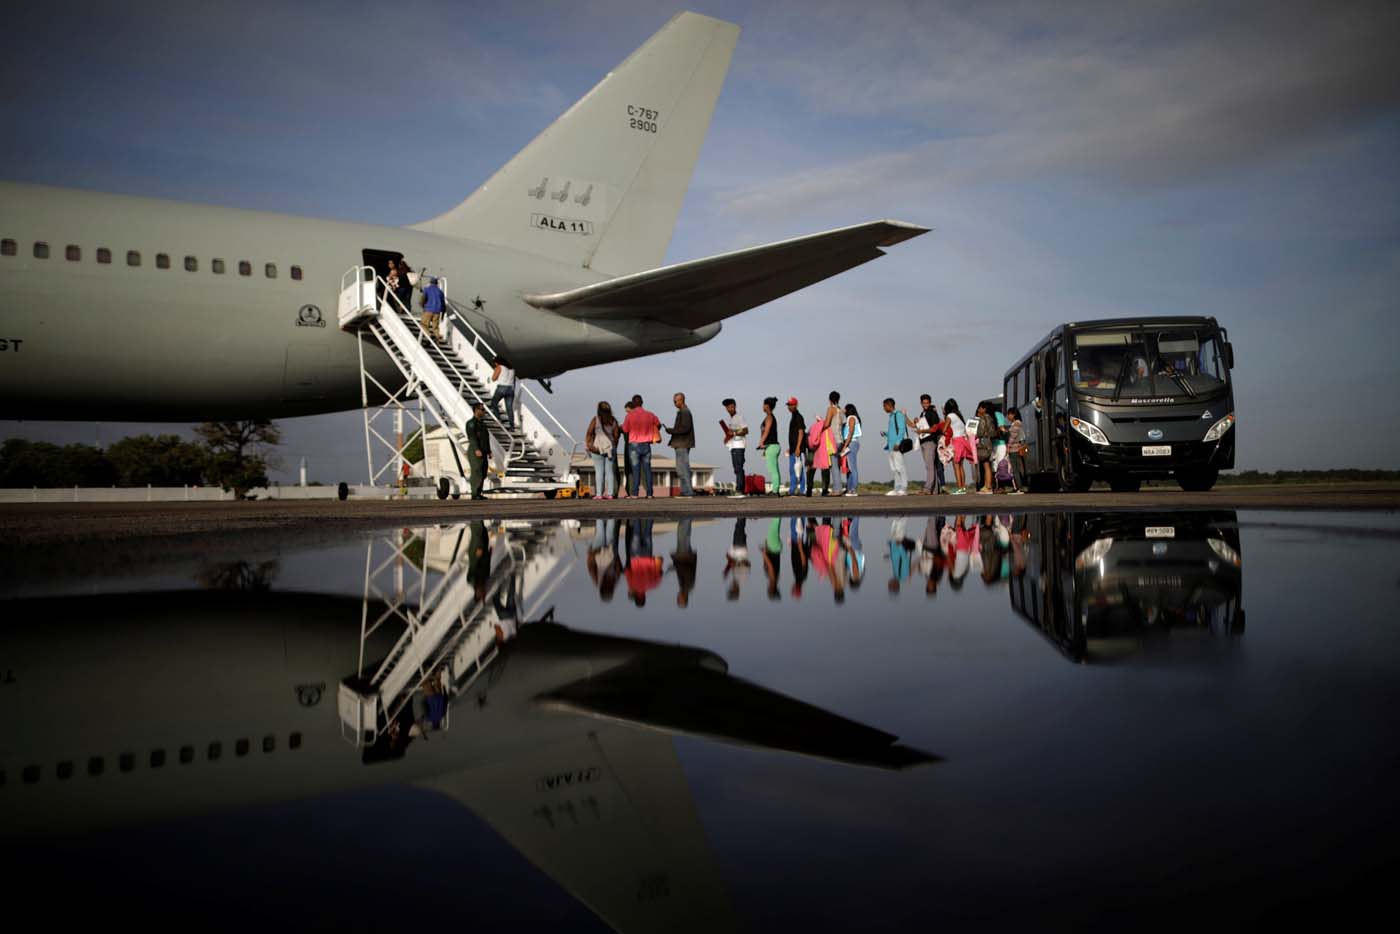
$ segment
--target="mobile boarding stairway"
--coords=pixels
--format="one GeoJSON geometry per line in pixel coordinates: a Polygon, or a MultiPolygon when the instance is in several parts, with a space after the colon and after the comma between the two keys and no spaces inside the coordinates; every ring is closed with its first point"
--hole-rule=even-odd
{"type": "MultiPolygon", "coordinates": [[[[487,419],[495,445],[484,493],[520,491],[554,495],[558,490],[575,487],[578,479],[570,464],[580,445],[522,381],[516,385],[514,426],[504,423],[488,404],[496,385],[491,378],[497,354],[449,300],[442,319],[442,344],[425,333],[418,317],[400,302],[371,266],[354,266],[343,275],[337,315],[341,328],[359,335],[363,403],[368,414],[372,396],[383,393],[401,416],[405,401],[416,398],[441,427],[441,432],[424,432],[425,468],[443,498],[472,492],[465,428],[478,401],[487,406],[487,419]],[[364,365],[364,342],[375,342],[390,356],[406,382],[397,392],[380,383],[364,365]]],[[[376,471],[371,454],[370,483],[377,486],[385,471],[376,471]]],[[[371,447],[370,434],[376,434],[366,414],[366,444],[371,447]]],[[[378,434],[379,440],[393,448],[389,440],[378,434]]],[[[446,289],[445,280],[439,276],[439,285],[446,289]]]]}
{"type": "Polygon", "coordinates": [[[573,565],[573,553],[556,526],[532,526],[527,523],[504,523],[486,557],[475,558],[475,550],[483,544],[472,536],[488,534],[484,525],[419,529],[411,539],[383,538],[368,544],[359,664],[356,672],[342,679],[337,694],[342,737],[356,747],[372,746],[403,713],[425,681],[431,681],[450,701],[442,729],[450,727],[451,701],[467,692],[494,661],[503,643],[513,636],[522,620],[553,617],[544,605],[573,565]],[[384,645],[383,631],[401,630],[390,651],[378,661],[366,657],[373,644],[384,645]],[[405,586],[405,563],[415,580],[405,586]],[[475,561],[490,561],[489,570],[475,561]]]}

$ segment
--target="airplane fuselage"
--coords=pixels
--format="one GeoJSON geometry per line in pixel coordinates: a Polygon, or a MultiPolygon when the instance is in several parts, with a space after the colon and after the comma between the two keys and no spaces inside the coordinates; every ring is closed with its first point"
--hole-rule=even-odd
{"type": "MultiPolygon", "coordinates": [[[[47,187],[0,183],[5,251],[0,260],[0,418],[180,420],[301,416],[361,407],[360,340],[337,327],[336,312],[342,277],[369,249],[403,253],[415,270],[447,278],[448,295],[497,350],[511,355],[521,376],[548,376],[570,369],[694,346],[714,336],[719,326],[693,331],[646,320],[585,321],[534,308],[520,297],[527,291],[571,289],[607,279],[604,274],[490,244],[420,231],[47,187]]],[[[394,365],[375,343],[364,343],[365,366],[382,381],[394,378],[394,365]]]]}

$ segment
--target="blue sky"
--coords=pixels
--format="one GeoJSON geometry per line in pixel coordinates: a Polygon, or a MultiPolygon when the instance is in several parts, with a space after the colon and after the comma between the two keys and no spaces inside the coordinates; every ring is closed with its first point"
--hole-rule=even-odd
{"type": "MultiPolygon", "coordinates": [[[[702,427],[721,417],[718,399],[734,394],[753,422],[762,396],[798,394],[809,410],[835,386],[873,422],[886,394],[912,406],[921,390],[967,403],[996,392],[1003,368],[1055,322],[1142,312],[1216,315],[1236,343],[1241,467],[1394,466],[1399,459],[1400,369],[1392,360],[1400,329],[1400,106],[1400,7],[1393,3],[872,3],[696,3],[689,8],[739,23],[744,30],[667,259],[671,262],[885,216],[935,228],[875,262],[731,320],[712,343],[683,353],[579,371],[555,380],[557,414],[580,433],[595,402],[642,392],[664,416],[671,391],[687,390],[702,427]]],[[[409,3],[47,4],[8,16],[0,52],[5,87],[0,177],[392,225],[421,221],[457,203],[678,10],[655,3],[409,3]]],[[[364,468],[357,413],[285,421],[287,472],[307,454],[313,478],[360,480],[364,468]]],[[[93,424],[5,423],[3,434],[88,441],[93,424]]],[[[872,480],[889,476],[882,457],[868,448],[862,464],[872,480]]],[[[725,464],[716,429],[696,457],[725,464]]],[[[152,426],[103,425],[105,440],[152,426]]]]}

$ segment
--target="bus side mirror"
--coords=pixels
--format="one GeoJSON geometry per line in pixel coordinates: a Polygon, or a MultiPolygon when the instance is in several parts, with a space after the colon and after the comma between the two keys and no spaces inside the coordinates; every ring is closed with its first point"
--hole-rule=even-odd
{"type": "Polygon", "coordinates": [[[1235,365],[1232,343],[1227,341],[1224,345],[1225,358],[1225,362],[1228,369],[1233,369],[1235,365]]]}

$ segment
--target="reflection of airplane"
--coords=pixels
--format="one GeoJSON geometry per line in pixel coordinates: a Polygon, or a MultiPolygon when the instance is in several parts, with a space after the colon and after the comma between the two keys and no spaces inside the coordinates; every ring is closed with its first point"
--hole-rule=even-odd
{"type": "MultiPolygon", "coordinates": [[[[410,228],[382,227],[30,185],[0,183],[0,310],[10,348],[0,372],[0,411],[6,418],[151,419],[286,417],[362,407],[360,340],[325,321],[347,296],[342,278],[352,267],[372,267],[383,276],[391,259],[408,257],[414,269],[448,277],[478,299],[471,311],[449,299],[449,322],[470,320],[525,378],[548,377],[571,369],[696,346],[718,335],[723,320],[885,255],[883,250],[927,230],[897,221],[875,221],[671,265],[662,265],[738,36],[737,25],[681,12],[460,204],[410,228]],[[570,214],[569,181],[543,205],[549,180],[563,177],[588,185],[599,202],[586,220],[570,214]]],[[[400,373],[388,354],[371,342],[362,361],[380,383],[400,373]]]]}
{"type": "MultiPolygon", "coordinates": [[[[362,610],[371,621],[390,607],[384,602],[261,591],[196,591],[11,601],[7,620],[44,620],[43,627],[11,625],[0,631],[0,653],[17,673],[0,716],[1,824],[7,833],[40,833],[167,818],[391,782],[418,782],[472,809],[534,863],[619,930],[724,930],[734,923],[669,734],[681,733],[894,770],[933,759],[887,734],[728,675],[725,661],[706,650],[578,632],[547,622],[521,626],[478,677],[454,685],[448,729],[413,739],[386,756],[381,744],[344,741],[335,700],[338,683],[362,684],[358,672],[401,658],[434,655],[439,643],[419,648],[381,627],[358,639],[362,610]]],[[[547,543],[521,544],[507,533],[467,580],[496,588],[504,570],[531,564],[547,543]]],[[[388,568],[406,573],[404,592],[412,592],[412,538],[388,568]]],[[[455,566],[429,580],[444,587],[431,606],[442,608],[452,597],[455,566]]],[[[440,541],[461,543],[460,562],[474,560],[479,528],[463,541],[443,530],[440,541]]],[[[495,628],[501,603],[478,623],[495,628]]],[[[472,598],[464,598],[459,612],[471,615],[472,598]]],[[[437,553],[440,543],[429,543],[419,554],[437,553]]]]}
{"type": "Polygon", "coordinates": [[[1026,573],[1011,580],[1011,607],[1076,662],[1107,662],[1154,651],[1167,651],[1174,660],[1203,640],[1207,651],[1229,644],[1244,630],[1240,546],[1236,515],[1232,510],[1207,513],[1032,514],[1019,519],[1013,532],[1026,552],[1026,573]]]}

